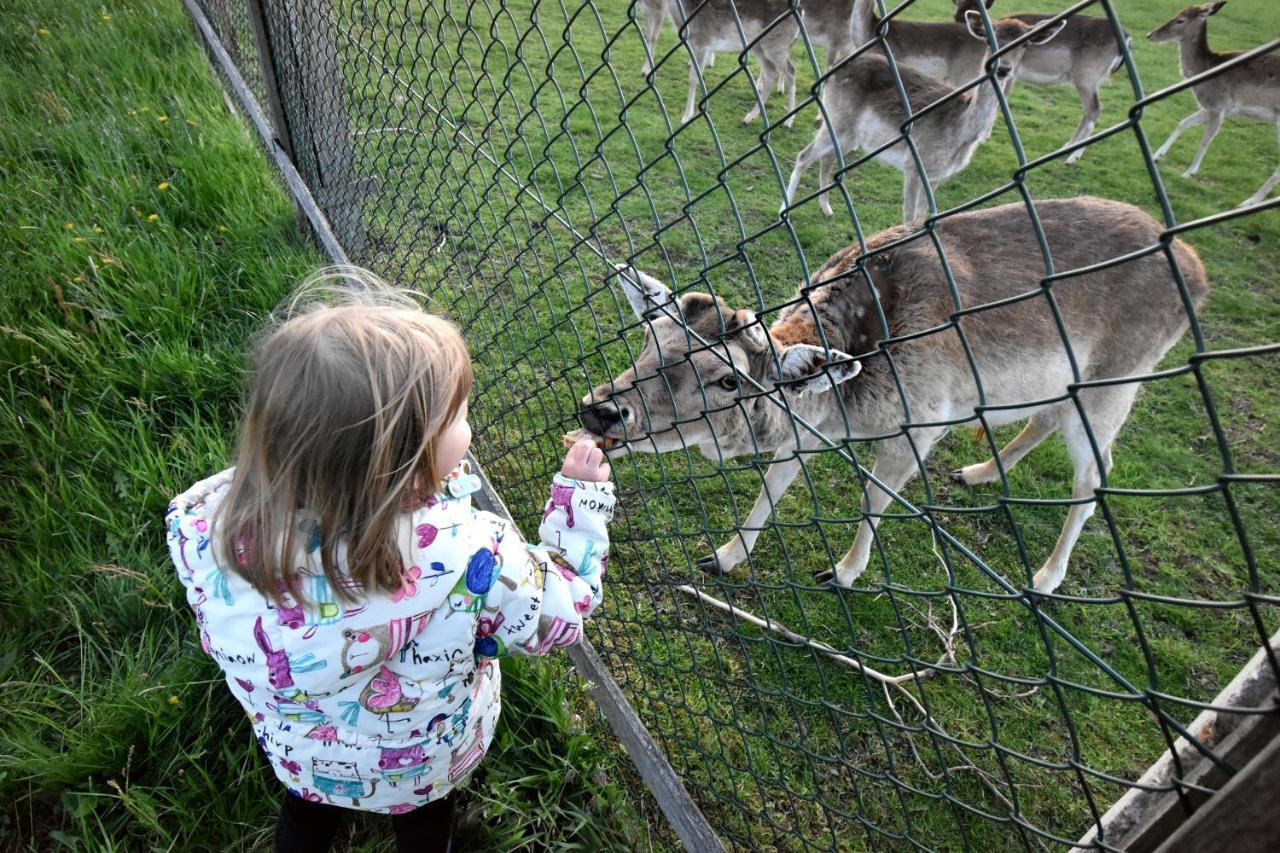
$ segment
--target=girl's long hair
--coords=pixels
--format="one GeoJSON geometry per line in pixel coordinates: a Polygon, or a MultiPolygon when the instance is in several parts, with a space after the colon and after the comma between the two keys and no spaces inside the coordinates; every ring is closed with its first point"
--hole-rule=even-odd
{"type": "Polygon", "coordinates": [[[351,602],[350,580],[366,591],[394,592],[402,586],[400,514],[426,501],[446,472],[437,469],[434,440],[457,416],[473,384],[470,360],[460,333],[450,322],[425,312],[413,293],[393,288],[366,270],[334,266],[311,275],[274,314],[253,349],[251,371],[233,481],[217,513],[213,539],[221,560],[272,601],[305,598],[296,576],[307,551],[316,550],[330,588],[343,602],[351,602]],[[340,569],[339,552],[345,555],[346,573],[340,569]]]}

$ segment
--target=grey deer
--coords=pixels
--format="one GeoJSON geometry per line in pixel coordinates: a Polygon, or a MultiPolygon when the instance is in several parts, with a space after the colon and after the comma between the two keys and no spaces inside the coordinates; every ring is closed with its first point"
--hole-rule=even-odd
{"type": "MultiPolygon", "coordinates": [[[[1181,121],[1169,137],[1154,154],[1156,160],[1161,159],[1185,130],[1200,124],[1205,125],[1199,151],[1182,177],[1193,177],[1198,171],[1209,146],[1228,116],[1241,116],[1274,123],[1280,136],[1280,54],[1263,54],[1231,69],[1213,76],[1194,86],[1192,91],[1201,109],[1181,121]]],[[[1147,35],[1154,42],[1179,41],[1182,75],[1188,78],[1206,71],[1237,56],[1240,52],[1214,52],[1208,45],[1207,20],[1225,5],[1226,0],[1187,7],[1170,20],[1147,35]]],[[[1248,205],[1262,202],[1280,181],[1280,166],[1256,193],[1241,204],[1248,205]]]]}
{"type": "MultiPolygon", "coordinates": [[[[1100,90],[1122,64],[1123,58],[1113,27],[1108,19],[1077,14],[1064,19],[1065,27],[1052,43],[1039,50],[1029,52],[1018,69],[1016,79],[1037,85],[1052,85],[1069,83],[1074,87],[1082,105],[1083,116],[1067,145],[1075,145],[1086,139],[1093,130],[1101,114],[1100,90]]],[[[1048,14],[1017,13],[1007,16],[1034,27],[1055,16],[1048,14]]],[[[978,0],[956,0],[955,22],[963,22],[966,11],[976,9],[978,0]]],[[[1084,155],[1085,146],[1080,146],[1065,159],[1068,164],[1076,162],[1084,155]]],[[[1132,43],[1126,32],[1123,36],[1126,47],[1132,43]]],[[[987,0],[986,5],[989,10],[994,0],[987,0]]]]}
{"type": "MultiPolygon", "coordinates": [[[[903,172],[903,222],[912,222],[929,210],[923,178],[904,138],[891,145],[909,118],[895,80],[894,70],[884,56],[868,51],[840,65],[827,82],[821,97],[827,120],[822,123],[813,141],[799,152],[785,192],[783,211],[791,204],[804,171],[816,161],[820,163],[820,182],[824,188],[828,186],[838,144],[841,155],[847,159],[857,150],[878,151],[874,158],[903,172]]],[[[985,81],[972,91],[959,94],[912,122],[911,136],[931,189],[966,167],[978,146],[989,138],[1000,106],[994,86],[985,81]]],[[[1002,86],[1007,86],[1026,54],[1053,39],[1064,29],[1062,21],[1035,32],[1032,27],[1012,18],[993,21],[997,43],[1003,45],[1028,36],[1020,45],[997,57],[995,73],[1002,86]]],[[[913,114],[953,92],[948,86],[910,67],[896,69],[913,114]]],[[[985,31],[979,13],[970,10],[966,15],[969,40],[983,45],[987,56],[985,31]]],[[[819,199],[821,211],[829,215],[833,212],[826,190],[819,199]]]]}
{"type": "MultiPolygon", "coordinates": [[[[957,310],[938,254],[928,236],[901,225],[871,237],[865,257],[856,246],[836,252],[767,330],[750,309],[736,309],[706,294],[691,291],[677,300],[659,280],[621,264],[615,277],[646,329],[646,341],[633,366],[583,398],[578,420],[615,458],[631,452],[664,452],[696,448],[712,460],[776,450],[759,496],[735,537],[699,562],[709,570],[728,571],[746,559],[777,503],[802,467],[798,455],[820,444],[763,395],[743,386],[746,375],[772,394],[787,393],[790,409],[835,441],[880,437],[872,474],[889,489],[900,492],[947,428],[940,424],[974,418],[981,405],[988,425],[1030,422],[996,457],[951,473],[960,484],[992,483],[1053,432],[1062,432],[1074,467],[1073,501],[1053,552],[1032,579],[1036,590],[1049,593],[1061,584],[1073,546],[1092,511],[1101,471],[1111,471],[1113,442],[1131,409],[1138,382],[1092,385],[1061,401],[1076,378],[1049,302],[1039,295],[1045,264],[1027,210],[1020,203],[948,216],[935,225],[964,308],[993,305],[959,320],[971,357],[948,322],[957,310]],[[980,396],[968,358],[973,358],[986,398],[980,396]],[[690,330],[711,344],[699,345],[690,330]]],[[[1189,326],[1189,319],[1166,256],[1155,252],[1121,264],[1054,281],[1053,294],[1084,382],[1149,374],[1189,326]]],[[[1057,271],[1076,270],[1160,243],[1162,226],[1135,206],[1093,197],[1040,201],[1036,207],[1057,271]]],[[[876,525],[891,495],[869,484],[856,540],[832,573],[837,584],[850,586],[867,567],[876,525]]],[[[1169,248],[1197,308],[1209,291],[1204,269],[1192,247],[1175,238],[1169,248]]]]}
{"type": "MultiPolygon", "coordinates": [[[[754,81],[758,100],[743,118],[744,123],[752,123],[760,115],[760,106],[777,86],[788,90],[788,112],[794,112],[796,73],[789,54],[799,34],[799,25],[788,0],[705,0],[667,0],[671,16],[681,25],[691,55],[687,104],[681,120],[685,124],[694,118],[697,92],[702,70],[710,66],[716,52],[742,52],[744,44],[751,45],[750,53],[760,64],[760,76],[754,81]]],[[[789,128],[795,118],[791,114],[783,123],[789,128]]]]}
{"type": "MultiPolygon", "coordinates": [[[[810,44],[825,51],[825,66],[828,71],[840,59],[852,53],[854,48],[853,32],[854,4],[850,2],[829,2],[825,0],[810,0],[799,5],[806,36],[810,44]]],[[[705,61],[701,68],[712,67],[716,50],[740,51],[741,43],[737,36],[736,24],[728,8],[710,12],[706,24],[697,28],[698,48],[690,47],[705,61]],[[710,53],[705,51],[709,29],[717,23],[726,30],[725,37],[714,42],[716,46],[710,53]]],[[[686,19],[686,8],[696,12],[698,4],[692,0],[639,0],[639,7],[645,19],[643,35],[649,57],[656,57],[657,43],[664,21],[670,18],[679,30],[686,19]]],[[[775,18],[788,10],[785,2],[768,3],[762,10],[741,2],[737,4],[739,16],[757,18],[772,13],[775,18]]],[[[794,64],[783,63],[775,84],[781,90],[790,89],[794,84],[794,64]]],[[[639,73],[646,76],[652,69],[651,60],[647,58],[639,73]]],[[[768,57],[772,60],[776,52],[769,50],[768,57]]],[[[686,111],[685,122],[692,116],[686,111]]],[[[767,98],[767,92],[762,92],[762,98],[767,98]]]]}

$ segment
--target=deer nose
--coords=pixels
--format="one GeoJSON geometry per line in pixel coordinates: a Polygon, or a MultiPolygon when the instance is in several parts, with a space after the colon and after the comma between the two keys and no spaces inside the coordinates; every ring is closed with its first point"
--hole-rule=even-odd
{"type": "Polygon", "coordinates": [[[586,430],[596,435],[605,435],[608,430],[622,421],[624,416],[616,404],[610,401],[583,405],[578,414],[578,420],[586,430]]]}

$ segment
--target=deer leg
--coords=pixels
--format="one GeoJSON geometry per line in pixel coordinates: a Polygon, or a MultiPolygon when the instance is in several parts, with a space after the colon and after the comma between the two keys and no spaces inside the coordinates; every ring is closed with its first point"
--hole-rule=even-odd
{"type": "MultiPolygon", "coordinates": [[[[885,508],[891,500],[890,493],[868,481],[864,513],[854,544],[834,568],[834,579],[838,585],[848,587],[863,573],[869,560],[875,532],[885,508]]],[[[882,441],[872,470],[873,476],[894,492],[899,492],[918,470],[915,453],[907,439],[901,437],[882,441]]],[[[921,459],[926,457],[933,443],[941,433],[942,429],[914,430],[912,436],[921,459]]]]}
{"type": "Polygon", "coordinates": [[[782,124],[787,128],[792,128],[795,117],[796,95],[796,69],[794,64],[788,56],[785,61],[784,73],[788,91],[788,115],[782,124]]]}
{"type": "Polygon", "coordinates": [[[1153,160],[1159,160],[1165,155],[1180,135],[1186,130],[1194,126],[1204,123],[1208,117],[1208,111],[1201,109],[1182,120],[1168,138],[1153,155],[1153,160]]]}
{"type": "Polygon", "coordinates": [[[760,115],[762,104],[767,100],[773,89],[774,83],[778,76],[778,68],[771,59],[762,53],[759,57],[761,68],[760,76],[754,83],[756,94],[756,103],[743,118],[743,124],[750,124],[760,115]]]}
{"type": "MultiPolygon", "coordinates": [[[[1265,200],[1271,191],[1280,181],[1280,165],[1276,170],[1257,192],[1241,205],[1244,206],[1260,203],[1265,200]]],[[[1277,125],[1278,134],[1280,134],[1280,125],[1277,125]]]]}
{"type": "MultiPolygon", "coordinates": [[[[820,185],[824,188],[830,186],[832,167],[835,162],[834,154],[828,154],[820,159],[820,185]]],[[[833,215],[833,209],[829,197],[829,191],[824,189],[819,198],[819,205],[822,212],[827,215],[833,215]]]]}
{"type": "Polygon", "coordinates": [[[694,114],[695,98],[701,77],[700,68],[704,67],[709,51],[702,51],[701,54],[696,53],[691,57],[688,93],[686,109],[682,117],[682,124],[687,123],[692,120],[694,114]]]}
{"type": "Polygon", "coordinates": [[[904,224],[912,222],[927,212],[927,202],[921,180],[914,163],[907,162],[904,169],[904,186],[903,219],[904,224]]]}
{"type": "Polygon", "coordinates": [[[746,560],[759,536],[763,524],[773,513],[777,503],[801,470],[800,451],[816,447],[816,440],[809,436],[809,440],[802,439],[798,446],[784,448],[778,451],[766,471],[762,489],[744,522],[739,526],[736,535],[712,554],[697,559],[697,566],[704,571],[722,574],[729,571],[746,560]]]}
{"type": "MultiPolygon", "coordinates": [[[[1101,112],[1102,107],[1098,91],[1101,81],[1097,81],[1094,86],[1090,87],[1082,82],[1076,82],[1076,89],[1084,111],[1080,124],[1068,144],[1078,143],[1087,138],[1095,126],[1101,112]]],[[[1077,162],[1083,155],[1086,148],[1082,147],[1072,152],[1068,157],[1065,163],[1070,164],[1077,162]]]]}
{"type": "Polygon", "coordinates": [[[1096,457],[1086,429],[1078,413],[1071,413],[1061,428],[1074,469],[1072,498],[1079,502],[1071,505],[1058,540],[1049,558],[1032,578],[1035,591],[1046,593],[1054,591],[1063,580],[1072,551],[1086,522],[1096,509],[1096,502],[1091,499],[1101,481],[1098,464],[1100,460],[1103,472],[1110,472],[1112,465],[1111,444],[1127,417],[1138,389],[1137,382],[1081,392],[1081,402],[1101,458],[1096,457]]]}
{"type": "Polygon", "coordinates": [[[794,197],[803,173],[812,163],[834,152],[834,145],[825,126],[820,128],[814,140],[799,152],[787,186],[783,204],[780,210],[780,214],[785,211],[794,197]]]}
{"type": "Polygon", "coordinates": [[[1213,112],[1209,114],[1203,134],[1200,148],[1190,167],[1183,173],[1183,177],[1190,178],[1198,172],[1202,161],[1211,143],[1220,129],[1225,118],[1225,112],[1213,112]]]}
{"type": "MultiPolygon", "coordinates": [[[[1013,468],[1023,457],[1056,431],[1058,427],[1058,419],[1047,410],[1041,410],[1032,416],[1025,428],[998,453],[999,461],[1006,471],[1013,468]]],[[[952,481],[964,485],[973,485],[1000,482],[1000,469],[995,456],[984,462],[973,464],[951,472],[949,476],[952,481]]]]}
{"type": "Polygon", "coordinates": [[[640,70],[642,76],[648,76],[653,69],[653,63],[656,56],[656,49],[663,22],[663,15],[660,8],[647,13],[643,35],[647,53],[645,62],[640,70]]]}

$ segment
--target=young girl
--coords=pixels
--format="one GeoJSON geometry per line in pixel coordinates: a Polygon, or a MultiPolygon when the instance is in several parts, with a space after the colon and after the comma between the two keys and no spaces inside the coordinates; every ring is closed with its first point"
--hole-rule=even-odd
{"type": "Polygon", "coordinates": [[[467,349],[455,327],[362,271],[327,271],[308,282],[257,348],[235,467],[196,484],[173,501],[166,516],[169,548],[197,620],[203,649],[217,661],[233,694],[245,708],[270,767],[288,788],[275,831],[277,850],[327,850],[345,809],[391,813],[399,850],[447,849],[452,817],[451,791],[475,770],[492,739],[500,708],[500,654],[543,654],[578,640],[583,621],[600,604],[614,497],[600,449],[585,441],[570,448],[542,517],[539,546],[527,545],[510,523],[472,507],[471,495],[481,484],[462,459],[472,439],[466,409],[472,376],[467,349]],[[334,277],[358,280],[359,288],[325,288],[334,277]]]}

